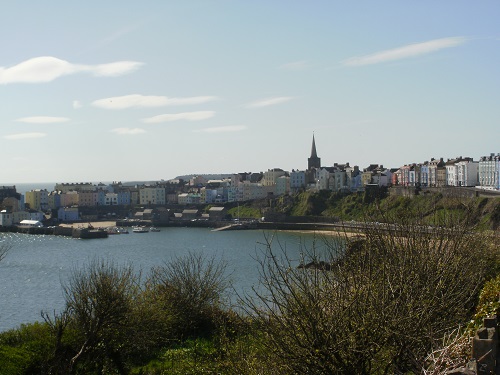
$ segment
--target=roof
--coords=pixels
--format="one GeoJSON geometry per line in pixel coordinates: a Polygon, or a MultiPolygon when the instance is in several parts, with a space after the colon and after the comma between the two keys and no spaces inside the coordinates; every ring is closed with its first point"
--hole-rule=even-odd
{"type": "Polygon", "coordinates": [[[211,207],[209,210],[209,212],[221,212],[225,210],[225,207],[211,207]]]}

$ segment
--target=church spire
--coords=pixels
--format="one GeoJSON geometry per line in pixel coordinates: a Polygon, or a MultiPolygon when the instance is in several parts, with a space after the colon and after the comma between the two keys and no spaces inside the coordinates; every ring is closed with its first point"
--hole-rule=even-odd
{"type": "Polygon", "coordinates": [[[317,158],[317,154],[315,142],[314,133],[313,134],[312,146],[311,153],[311,158],[317,158]]]}
{"type": "Polygon", "coordinates": [[[313,137],[312,144],[311,155],[309,159],[308,157],[308,170],[310,170],[314,168],[316,168],[316,169],[321,167],[321,160],[317,155],[314,133],[313,132],[313,137]]]}

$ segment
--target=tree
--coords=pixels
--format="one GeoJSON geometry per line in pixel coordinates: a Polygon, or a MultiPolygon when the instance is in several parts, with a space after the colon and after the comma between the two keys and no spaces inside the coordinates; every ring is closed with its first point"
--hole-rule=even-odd
{"type": "Polygon", "coordinates": [[[446,218],[446,226],[430,228],[414,215],[403,215],[396,218],[387,218],[386,224],[367,222],[363,229],[363,238],[353,238],[342,232],[339,237],[324,240],[328,250],[326,254],[319,254],[318,248],[304,249],[301,263],[314,265],[312,268],[297,268],[297,263],[288,258],[284,248],[272,238],[267,238],[265,254],[260,264],[262,283],[255,291],[255,296],[245,298],[245,307],[250,314],[256,317],[265,335],[270,360],[284,373],[333,374],[354,374],[419,372],[423,367],[426,355],[445,334],[470,318],[480,290],[498,257],[486,236],[475,232],[464,215],[446,218]]]}
{"type": "Polygon", "coordinates": [[[67,310],[72,328],[78,332],[80,338],[77,351],[71,360],[71,371],[76,372],[80,366],[84,368],[94,366],[102,371],[105,366],[110,366],[122,374],[126,374],[124,354],[133,338],[126,335],[130,330],[135,301],[139,291],[138,278],[131,266],[117,266],[110,262],[102,260],[100,261],[93,261],[87,269],[75,270],[68,283],[64,288],[67,310]]]}
{"type": "Polygon", "coordinates": [[[213,257],[208,257],[201,254],[190,253],[186,256],[177,258],[159,267],[153,268],[147,283],[150,295],[154,297],[154,302],[164,314],[166,325],[169,326],[172,334],[171,339],[177,340],[195,336],[203,336],[210,335],[217,327],[216,321],[222,314],[222,306],[225,292],[229,286],[229,281],[226,274],[226,263],[213,257]]]}

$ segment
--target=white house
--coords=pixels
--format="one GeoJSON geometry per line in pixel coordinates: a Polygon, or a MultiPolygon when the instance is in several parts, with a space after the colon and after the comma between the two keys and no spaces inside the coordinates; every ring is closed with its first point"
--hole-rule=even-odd
{"type": "Polygon", "coordinates": [[[467,187],[476,186],[478,183],[478,176],[479,162],[475,161],[461,161],[456,164],[457,170],[457,186],[462,186],[467,187]]]}
{"type": "Polygon", "coordinates": [[[13,225],[13,215],[6,210],[2,210],[1,212],[0,210],[0,226],[9,226],[13,225]]]}
{"type": "Polygon", "coordinates": [[[301,189],[305,189],[306,185],[306,171],[292,170],[292,172],[290,172],[290,187],[291,191],[296,192],[300,190],[301,189]]]}
{"type": "Polygon", "coordinates": [[[279,195],[283,195],[291,193],[290,192],[290,177],[286,176],[280,176],[276,181],[275,194],[279,196],[279,195]]]}
{"type": "Polygon", "coordinates": [[[59,220],[64,222],[69,221],[76,221],[80,220],[78,207],[60,207],[58,210],[58,218],[59,220]]]}
{"type": "Polygon", "coordinates": [[[479,163],[478,169],[479,185],[483,188],[500,190],[500,152],[496,156],[493,152],[490,156],[484,156],[480,158],[479,163]]]}

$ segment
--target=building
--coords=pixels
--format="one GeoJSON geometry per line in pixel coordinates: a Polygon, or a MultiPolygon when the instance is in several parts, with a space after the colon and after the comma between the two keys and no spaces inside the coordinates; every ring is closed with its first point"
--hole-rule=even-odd
{"type": "Polygon", "coordinates": [[[149,186],[145,186],[139,190],[140,196],[139,204],[144,205],[165,205],[166,202],[165,189],[164,187],[149,186]]]}
{"type": "Polygon", "coordinates": [[[306,171],[294,170],[293,169],[291,173],[290,171],[290,188],[293,193],[295,193],[306,188],[307,184],[306,183],[306,171]]]}
{"type": "Polygon", "coordinates": [[[480,158],[478,168],[478,178],[479,186],[483,188],[490,189],[500,190],[500,153],[495,154],[491,152],[490,156],[484,156],[480,158]]]}
{"type": "Polygon", "coordinates": [[[277,196],[284,195],[288,195],[290,192],[290,177],[286,175],[283,175],[277,179],[275,187],[275,193],[277,196]]]}
{"type": "Polygon", "coordinates": [[[28,204],[31,209],[35,210],[39,210],[46,211],[48,208],[48,204],[49,192],[45,189],[35,189],[26,192],[24,199],[25,204],[28,204]]]}
{"type": "Polygon", "coordinates": [[[64,193],[71,191],[91,191],[95,190],[94,184],[90,183],[57,183],[55,186],[54,190],[63,192],[64,193]]]}
{"type": "Polygon", "coordinates": [[[58,210],[58,217],[59,221],[66,222],[68,222],[79,221],[80,217],[79,215],[79,211],[78,207],[60,207],[58,210]]]}
{"type": "Polygon", "coordinates": [[[464,160],[456,163],[457,171],[457,178],[458,186],[465,187],[472,187],[478,185],[478,174],[479,162],[470,160],[464,160]]]}
{"type": "Polygon", "coordinates": [[[77,206],[79,203],[79,195],[78,191],[68,191],[66,192],[61,194],[60,198],[60,202],[62,207],[66,207],[77,206]]]}
{"type": "Polygon", "coordinates": [[[313,133],[312,146],[311,151],[311,155],[308,159],[308,170],[310,171],[314,169],[317,169],[321,167],[321,159],[317,156],[317,152],[315,142],[315,138],[313,133]]]}
{"type": "Polygon", "coordinates": [[[446,180],[446,170],[445,163],[441,157],[439,160],[432,158],[428,165],[428,182],[430,187],[444,187],[446,180]]]}
{"type": "Polygon", "coordinates": [[[262,186],[275,186],[277,182],[278,178],[279,178],[286,175],[285,171],[279,168],[273,168],[275,169],[270,169],[267,171],[263,173],[263,177],[261,182],[262,186]]]}

